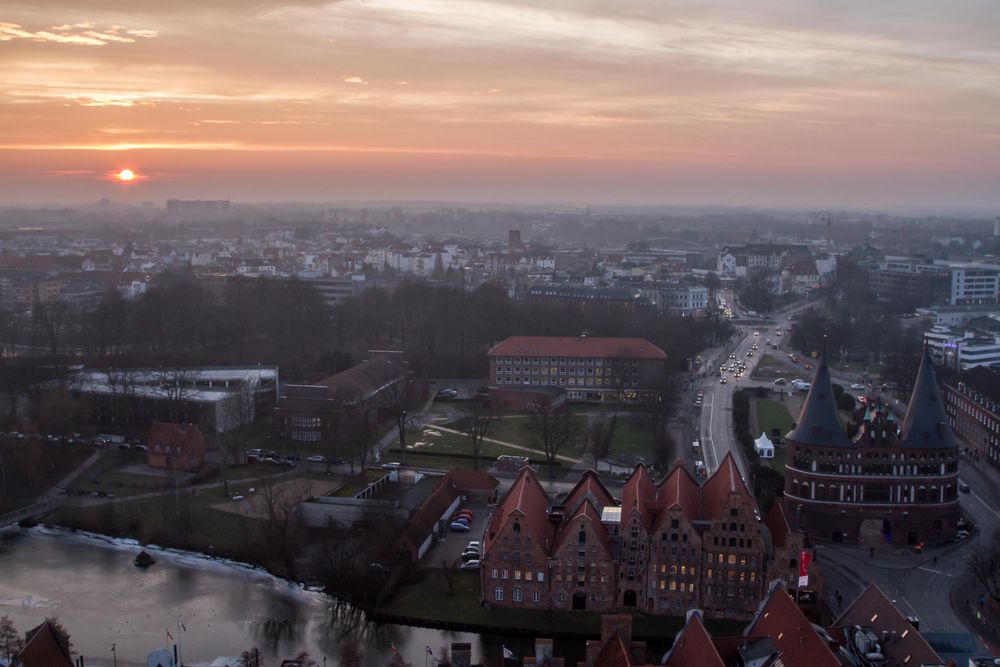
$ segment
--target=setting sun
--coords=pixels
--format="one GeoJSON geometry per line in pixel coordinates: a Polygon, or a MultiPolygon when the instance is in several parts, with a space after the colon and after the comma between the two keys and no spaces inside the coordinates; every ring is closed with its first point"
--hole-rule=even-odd
{"type": "Polygon", "coordinates": [[[123,182],[129,182],[135,180],[135,173],[130,169],[122,169],[117,175],[118,179],[123,182]]]}

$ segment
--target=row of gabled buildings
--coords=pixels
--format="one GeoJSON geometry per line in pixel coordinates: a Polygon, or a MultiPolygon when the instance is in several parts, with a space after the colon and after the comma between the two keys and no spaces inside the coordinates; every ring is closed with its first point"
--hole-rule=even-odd
{"type": "Polygon", "coordinates": [[[491,515],[483,540],[483,556],[480,569],[482,600],[487,605],[533,609],[610,611],[634,609],[653,614],[676,615],[696,606],[715,618],[746,618],[754,611],[770,581],[782,581],[794,589],[807,586],[814,591],[820,584],[815,567],[808,566],[812,556],[801,535],[791,531],[778,504],[763,518],[732,457],[728,455],[705,484],[699,484],[680,461],[660,483],[655,482],[644,467],[638,466],[622,489],[620,500],[612,497],[594,472],[589,470],[563,499],[550,498],[530,469],[525,468],[491,515]]]}
{"type": "MultiPolygon", "coordinates": [[[[633,638],[631,614],[602,616],[601,639],[586,641],[585,659],[577,663],[579,667],[650,667],[654,664],[675,667],[941,667],[992,665],[993,659],[976,651],[974,641],[967,635],[944,633],[923,634],[876,585],[870,584],[828,625],[818,625],[805,616],[793,597],[781,582],[773,582],[741,635],[713,636],[707,627],[701,609],[688,610],[686,621],[667,652],[661,656],[649,656],[646,644],[633,638]]],[[[520,661],[526,667],[567,667],[570,663],[555,654],[552,639],[538,639],[535,644],[535,653],[520,661]]]]}

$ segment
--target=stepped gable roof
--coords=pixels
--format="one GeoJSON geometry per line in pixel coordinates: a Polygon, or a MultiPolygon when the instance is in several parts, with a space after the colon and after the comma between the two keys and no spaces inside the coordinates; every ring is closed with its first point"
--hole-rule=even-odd
{"type": "Polygon", "coordinates": [[[876,584],[870,583],[865,589],[841,614],[834,622],[834,626],[848,628],[855,625],[872,628],[878,636],[882,637],[884,632],[892,633],[893,640],[880,643],[882,650],[890,665],[912,664],[917,665],[939,665],[945,662],[876,584]]]}
{"type": "Polygon", "coordinates": [[[53,626],[48,620],[26,633],[27,640],[23,647],[14,658],[12,664],[22,667],[73,667],[74,663],[67,649],[59,638],[53,626]]]}
{"type": "MultiPolygon", "coordinates": [[[[701,489],[684,464],[682,460],[678,460],[674,464],[669,474],[660,484],[658,490],[658,498],[665,509],[680,508],[684,517],[690,521],[698,520],[701,516],[701,489]]],[[[665,517],[666,513],[661,514],[665,517]]]]}
{"type": "Polygon", "coordinates": [[[562,337],[538,336],[516,336],[508,338],[492,347],[486,356],[515,356],[519,355],[561,357],[611,357],[666,360],[667,356],[664,351],[643,338],[562,337]]]}
{"type": "Polygon", "coordinates": [[[706,482],[703,487],[704,509],[703,518],[711,519],[719,516],[724,505],[732,493],[739,493],[749,505],[755,506],[753,498],[746,486],[733,458],[731,453],[727,453],[719,467],[706,482]]]}
{"type": "Polygon", "coordinates": [[[597,538],[607,554],[612,554],[607,531],[601,521],[601,513],[590,501],[585,499],[574,513],[572,517],[565,520],[556,533],[551,553],[555,554],[566,540],[575,538],[578,534],[576,521],[582,518],[588,520],[592,525],[597,538]]]}
{"type": "Polygon", "coordinates": [[[839,421],[837,410],[834,400],[830,375],[825,354],[824,354],[818,367],[794,429],[787,434],[786,438],[800,444],[820,446],[834,446],[849,447],[853,444],[839,421]]]}
{"type": "Polygon", "coordinates": [[[775,548],[785,548],[787,541],[787,537],[791,530],[784,513],[781,502],[774,502],[771,509],[764,517],[764,522],[770,532],[773,544],[775,548]]]}
{"type": "Polygon", "coordinates": [[[902,426],[902,441],[904,447],[922,448],[945,447],[958,447],[959,442],[949,424],[937,383],[932,361],[928,350],[925,346],[923,357],[919,368],[907,411],[902,426]]]}
{"type": "MultiPolygon", "coordinates": [[[[493,514],[485,538],[491,541],[512,515],[520,517],[538,545],[543,545],[550,536],[551,529],[546,515],[550,500],[530,468],[525,466],[521,471],[519,476],[493,514]]],[[[484,544],[484,550],[489,546],[484,544]]]]}
{"type": "Polygon", "coordinates": [[[775,582],[753,619],[743,632],[745,636],[768,636],[780,652],[783,665],[807,665],[811,667],[842,667],[841,663],[823,638],[804,615],[787,592],[782,582],[775,582]]]}
{"type": "Polygon", "coordinates": [[[598,510],[602,510],[605,506],[617,506],[613,497],[601,481],[597,473],[592,469],[587,469],[575,486],[567,495],[562,503],[568,512],[575,513],[582,500],[589,498],[598,510]]]}
{"type": "Polygon", "coordinates": [[[653,520],[650,504],[656,500],[657,489],[645,466],[639,464],[625,483],[622,489],[622,521],[635,509],[639,512],[647,531],[652,528],[653,520]]]}
{"type": "Polygon", "coordinates": [[[676,636],[664,663],[668,667],[685,667],[696,664],[700,667],[722,667],[726,666],[704,625],[701,610],[693,610],[688,613],[686,623],[676,636]]]}

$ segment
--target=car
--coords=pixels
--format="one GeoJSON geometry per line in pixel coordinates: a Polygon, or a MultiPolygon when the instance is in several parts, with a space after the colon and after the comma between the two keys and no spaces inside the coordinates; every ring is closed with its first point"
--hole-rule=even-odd
{"type": "Polygon", "coordinates": [[[325,463],[327,459],[321,455],[313,455],[306,458],[305,460],[310,463],[325,463]]]}
{"type": "Polygon", "coordinates": [[[731,359],[736,359],[736,357],[735,353],[733,353],[729,355],[730,360],[731,359]]]}
{"type": "Polygon", "coordinates": [[[269,465],[280,465],[283,463],[279,459],[274,457],[269,456],[264,458],[259,462],[269,465]]]}
{"type": "Polygon", "coordinates": [[[959,485],[959,491],[963,493],[970,493],[971,489],[969,485],[968,484],[964,482],[960,482],[959,485]]]}
{"type": "Polygon", "coordinates": [[[460,523],[465,525],[470,528],[472,521],[465,517],[460,517],[452,520],[452,524],[460,523]]]}
{"type": "Polygon", "coordinates": [[[344,458],[336,456],[331,456],[328,460],[330,464],[337,465],[343,464],[346,462],[344,458]]]}
{"type": "Polygon", "coordinates": [[[263,456],[263,450],[259,448],[253,448],[255,449],[250,449],[245,452],[246,454],[251,455],[255,455],[259,457],[263,456]]]}
{"type": "Polygon", "coordinates": [[[850,385],[850,389],[855,390],[862,390],[866,389],[866,385],[858,383],[855,383],[850,385]]]}
{"type": "Polygon", "coordinates": [[[778,378],[773,381],[774,386],[775,385],[783,385],[787,384],[787,380],[784,378],[778,378]]]}
{"type": "Polygon", "coordinates": [[[470,541],[467,545],[466,550],[474,550],[479,551],[480,547],[480,542],[478,541],[472,540],[474,541],[470,541]]]}
{"type": "Polygon", "coordinates": [[[304,459],[301,455],[293,453],[286,456],[285,459],[287,461],[298,462],[304,459]]]}
{"type": "Polygon", "coordinates": [[[727,378],[725,377],[721,377],[720,380],[720,384],[726,384],[727,382],[727,378]]]}
{"type": "Polygon", "coordinates": [[[804,365],[804,369],[807,370],[811,370],[813,369],[813,365],[811,363],[807,362],[804,365]]]}
{"type": "Polygon", "coordinates": [[[117,447],[118,449],[123,451],[127,451],[131,449],[131,446],[127,443],[119,443],[117,447]]]}
{"type": "Polygon", "coordinates": [[[245,457],[245,462],[249,464],[250,463],[256,464],[261,462],[260,456],[256,454],[246,454],[245,457]]]}
{"type": "Polygon", "coordinates": [[[461,522],[451,522],[450,527],[451,531],[456,532],[470,532],[470,527],[468,524],[461,522]]]}
{"type": "Polygon", "coordinates": [[[471,510],[460,510],[453,514],[452,518],[465,517],[471,519],[475,516],[471,510]]]}
{"type": "Polygon", "coordinates": [[[451,388],[443,388],[436,393],[434,400],[439,401],[447,401],[456,399],[458,396],[458,390],[451,388]]]}
{"type": "Polygon", "coordinates": [[[479,570],[480,566],[480,560],[470,560],[462,563],[458,568],[462,570],[472,571],[479,570]]]}
{"type": "Polygon", "coordinates": [[[477,551],[467,551],[462,553],[460,558],[464,561],[477,560],[477,562],[480,558],[480,553],[477,551]]]}
{"type": "Polygon", "coordinates": [[[240,501],[244,499],[243,495],[236,494],[231,497],[232,502],[233,501],[240,501]]]}
{"type": "Polygon", "coordinates": [[[148,452],[148,448],[147,445],[143,444],[135,444],[132,446],[132,450],[135,451],[144,452],[148,452]]]}
{"type": "Polygon", "coordinates": [[[381,468],[387,470],[396,470],[401,468],[401,463],[397,462],[388,462],[381,465],[381,468]]]}

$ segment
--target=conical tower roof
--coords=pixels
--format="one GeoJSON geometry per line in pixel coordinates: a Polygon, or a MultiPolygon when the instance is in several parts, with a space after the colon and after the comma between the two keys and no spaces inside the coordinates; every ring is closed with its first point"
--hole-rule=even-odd
{"type": "Polygon", "coordinates": [[[840,424],[833,396],[832,385],[826,357],[824,351],[795,427],[785,438],[799,443],[820,446],[834,446],[851,447],[853,443],[840,424]]]}
{"type": "Polygon", "coordinates": [[[936,447],[959,447],[959,442],[949,424],[944,405],[938,387],[932,361],[929,354],[929,350],[925,348],[902,427],[902,440],[905,447],[931,448],[936,447]]]}

